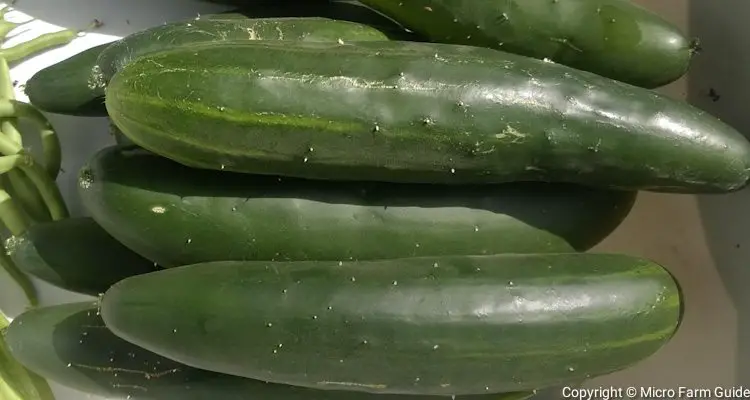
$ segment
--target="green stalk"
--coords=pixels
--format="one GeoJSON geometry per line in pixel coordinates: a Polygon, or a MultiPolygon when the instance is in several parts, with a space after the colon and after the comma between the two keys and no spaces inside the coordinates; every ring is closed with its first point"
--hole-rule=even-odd
{"type": "Polygon", "coordinates": [[[5,38],[15,29],[29,22],[20,23],[16,23],[9,21],[3,19],[0,23],[0,38],[5,38]]]}
{"type": "MultiPolygon", "coordinates": [[[[20,208],[5,190],[0,190],[0,219],[13,236],[22,235],[31,223],[30,215],[39,218],[51,219],[67,217],[68,212],[59,190],[54,181],[61,168],[61,153],[59,140],[48,120],[35,108],[15,101],[15,92],[10,75],[8,62],[18,61],[46,49],[67,44],[77,37],[77,32],[68,30],[44,35],[7,49],[0,49],[0,71],[0,98],[11,102],[12,113],[0,121],[0,155],[0,175],[5,174],[2,185],[20,199],[20,208]],[[24,115],[41,126],[41,139],[45,170],[38,166],[31,155],[26,155],[23,146],[22,135],[17,127],[18,113],[24,115]]],[[[0,312],[0,400],[54,400],[53,392],[45,379],[30,371],[14,360],[4,339],[4,334],[9,322],[0,312]]],[[[38,305],[37,293],[31,280],[15,264],[5,249],[4,244],[0,244],[0,265],[21,288],[33,308],[38,305]]],[[[15,29],[25,23],[16,23],[5,20],[6,13],[12,9],[7,4],[0,12],[0,39],[4,39],[15,29]]]]}
{"type": "MultiPolygon", "coordinates": [[[[50,221],[51,217],[41,196],[31,181],[27,178],[22,170],[15,169],[8,172],[3,181],[6,190],[18,203],[20,207],[28,216],[37,221],[50,221]]],[[[12,84],[9,67],[5,59],[0,58],[0,99],[15,100],[15,91],[12,84]]],[[[0,122],[0,132],[18,144],[23,146],[22,136],[17,127],[17,118],[9,118],[0,122]]],[[[51,147],[48,143],[46,147],[51,147]]],[[[0,31],[2,26],[0,22],[0,31]]]]}
{"type": "Polygon", "coordinates": [[[0,135],[0,156],[8,156],[20,154],[23,150],[22,146],[4,135],[0,135]]]}
{"type": "Polygon", "coordinates": [[[17,155],[4,156],[0,157],[0,175],[8,172],[19,166],[26,161],[24,155],[16,154],[17,155]]]}
{"type": "Polygon", "coordinates": [[[0,9],[0,18],[4,18],[7,14],[9,12],[13,10],[13,5],[15,5],[16,1],[17,0],[11,0],[7,2],[6,3],[4,7],[0,9]]]}
{"type": "Polygon", "coordinates": [[[26,42],[4,49],[0,49],[0,57],[5,58],[8,63],[19,61],[25,59],[42,51],[68,44],[78,37],[79,32],[71,30],[63,30],[61,31],[43,34],[26,42]]]}
{"type": "Polygon", "coordinates": [[[22,26],[27,24],[35,20],[33,18],[27,21],[18,23],[5,20],[6,14],[14,9],[9,5],[7,5],[0,10],[0,39],[4,39],[15,29],[22,26]]]}
{"type": "MultiPolygon", "coordinates": [[[[0,99],[15,100],[15,92],[10,74],[9,66],[6,60],[0,57],[0,99]]],[[[7,120],[1,122],[0,128],[3,132],[20,145],[22,145],[22,137],[16,126],[17,122],[17,118],[10,118],[7,120]]]]}
{"type": "Polygon", "coordinates": [[[53,178],[40,166],[33,161],[33,158],[29,157],[28,162],[19,166],[31,181],[39,192],[45,203],[53,220],[61,220],[69,217],[69,212],[62,196],[53,178]]]}
{"type": "Polygon", "coordinates": [[[0,189],[0,220],[3,224],[10,232],[14,236],[22,235],[27,229],[31,222],[28,218],[25,217],[13,200],[6,191],[0,189]]]}
{"type": "MultiPolygon", "coordinates": [[[[31,222],[28,219],[21,211],[6,191],[0,189],[0,219],[5,227],[10,231],[11,235],[15,236],[22,235],[28,228],[31,222]]],[[[30,279],[19,269],[8,255],[4,247],[0,245],[0,265],[22,289],[32,307],[38,305],[36,291],[30,279]]],[[[11,162],[19,162],[11,160],[9,162],[7,158],[16,157],[21,158],[21,156],[6,156],[0,158],[4,169],[8,168],[11,162]]]]}
{"type": "MultiPolygon", "coordinates": [[[[29,104],[15,100],[8,100],[4,101],[0,101],[0,118],[18,117],[30,120],[40,127],[41,142],[44,162],[43,164],[47,172],[53,180],[57,177],[61,168],[61,164],[62,152],[59,138],[49,120],[35,107],[29,104]]],[[[4,153],[2,148],[2,144],[0,144],[0,153],[4,153]]]]}
{"type": "Polygon", "coordinates": [[[0,122],[0,131],[12,140],[20,145],[24,144],[23,143],[21,134],[17,127],[17,118],[8,118],[0,122]]]}
{"type": "Polygon", "coordinates": [[[23,170],[19,169],[15,169],[10,171],[4,176],[0,178],[2,184],[11,197],[16,201],[18,205],[30,218],[34,222],[47,222],[53,220],[44,200],[39,192],[23,170]]]}

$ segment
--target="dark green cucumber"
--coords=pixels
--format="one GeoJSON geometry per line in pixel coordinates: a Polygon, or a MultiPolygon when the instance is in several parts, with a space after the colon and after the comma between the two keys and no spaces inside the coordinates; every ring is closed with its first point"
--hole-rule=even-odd
{"type": "Polygon", "coordinates": [[[274,0],[218,0],[213,2],[238,7],[238,11],[251,18],[311,17],[320,17],[353,22],[373,27],[387,34],[390,39],[400,40],[424,41],[424,38],[408,30],[392,19],[364,5],[360,1],[344,0],[286,0],[282,1],[274,0]]]}
{"type": "MultiPolygon", "coordinates": [[[[103,324],[95,303],[70,303],[39,308],[23,313],[12,322],[5,338],[14,357],[29,369],[50,380],[85,393],[116,399],[149,400],[377,400],[383,396],[335,391],[322,391],[273,384],[196,369],[160,356],[125,341],[112,334],[103,324]]],[[[533,393],[508,393],[501,396],[470,396],[462,398],[468,400],[520,400],[530,397],[533,393]]],[[[407,396],[403,398],[399,396],[396,400],[439,400],[444,398],[407,396]]],[[[396,397],[383,397],[382,400],[394,400],[396,397]]]]}
{"type": "Polygon", "coordinates": [[[75,292],[97,296],[105,291],[113,284],[127,277],[155,271],[154,263],[134,253],[117,241],[90,218],[70,218],[46,223],[33,224],[24,235],[6,239],[5,248],[12,259],[21,270],[46,282],[60,288],[75,292]]]}
{"type": "Polygon", "coordinates": [[[111,80],[106,102],[111,119],[135,144],[191,167],[317,179],[463,184],[520,181],[566,182],[621,189],[690,193],[724,193],[745,187],[750,176],[750,143],[736,130],[697,108],[657,93],[560,65],[484,48],[453,45],[389,41],[340,44],[256,41],[191,46],[140,58],[111,80]]]}
{"type": "Polygon", "coordinates": [[[542,59],[547,58],[559,63],[646,88],[655,88],[676,80],[686,73],[696,46],[675,26],[658,15],[629,0],[511,0],[507,1],[489,0],[359,0],[363,3],[389,16],[414,31],[436,42],[482,46],[542,59]]]}
{"type": "Polygon", "coordinates": [[[247,18],[240,14],[221,14],[154,27],[131,35],[111,45],[100,54],[97,63],[99,68],[93,73],[97,76],[91,79],[98,80],[100,87],[104,88],[114,74],[132,61],[142,56],[198,43],[218,43],[235,40],[250,41],[260,40],[327,41],[331,42],[344,41],[374,41],[389,40],[385,34],[372,27],[347,21],[341,21],[315,17],[295,18],[263,18],[255,19],[247,18]]]}
{"type": "Polygon", "coordinates": [[[322,389],[394,394],[459,395],[517,391],[564,384],[624,369],[650,356],[672,337],[681,319],[681,297],[677,284],[665,269],[647,260],[613,254],[573,253],[565,254],[512,254],[488,256],[429,257],[353,262],[272,262],[252,261],[218,262],[180,267],[128,278],[111,287],[100,300],[103,322],[119,337],[176,361],[199,368],[278,383],[322,389]]]}
{"type": "Polygon", "coordinates": [[[30,78],[25,85],[25,92],[31,104],[43,111],[53,113],[77,116],[101,116],[106,115],[106,108],[104,104],[104,98],[95,89],[96,83],[91,81],[91,72],[99,55],[110,43],[106,43],[86,50],[60,62],[39,71],[30,78]]]}
{"type": "MultiPolygon", "coordinates": [[[[196,19],[175,22],[150,28],[127,36],[119,41],[95,47],[38,72],[27,83],[26,92],[32,104],[48,112],[81,116],[107,116],[104,100],[106,83],[117,70],[139,56],[198,42],[218,42],[228,40],[274,40],[278,39],[311,41],[364,40],[388,40],[386,34],[374,28],[348,21],[340,21],[322,18],[273,18],[253,19],[239,13],[228,13],[203,16],[196,19]]],[[[259,5],[258,10],[270,11],[259,5]]]]}
{"type": "Polygon", "coordinates": [[[143,256],[165,267],[219,260],[359,260],[432,255],[505,253],[512,252],[554,252],[589,249],[613,231],[629,213],[635,198],[635,193],[600,190],[564,184],[512,184],[489,186],[446,187],[442,186],[318,181],[192,169],[140,149],[111,146],[93,156],[79,174],[79,198],[93,218],[116,239],[143,256]]]}

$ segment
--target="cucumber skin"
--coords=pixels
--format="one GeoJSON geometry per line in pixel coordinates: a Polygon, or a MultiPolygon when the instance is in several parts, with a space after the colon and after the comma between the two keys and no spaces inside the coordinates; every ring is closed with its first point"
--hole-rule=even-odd
{"type": "Polygon", "coordinates": [[[251,18],[315,17],[320,17],[352,22],[373,27],[387,34],[390,39],[395,40],[425,41],[425,38],[408,30],[392,19],[364,5],[360,1],[344,0],[286,0],[282,2],[275,0],[220,0],[213,3],[228,4],[238,8],[237,12],[251,18]]]}
{"type": "Polygon", "coordinates": [[[97,296],[104,292],[112,285],[120,280],[135,275],[157,271],[154,263],[132,252],[113,238],[91,219],[80,217],[45,223],[33,224],[26,233],[20,236],[8,238],[5,242],[5,248],[11,258],[20,269],[29,274],[59,288],[79,293],[97,296]]]}
{"type": "Polygon", "coordinates": [[[43,111],[51,113],[85,117],[98,116],[107,116],[103,97],[98,91],[91,87],[94,83],[90,81],[92,69],[95,67],[98,56],[110,43],[106,43],[83,51],[67,59],[41,70],[32,76],[27,82],[24,90],[31,104],[43,111]]]}
{"type": "Polygon", "coordinates": [[[622,255],[572,253],[551,255],[527,254],[411,258],[349,263],[323,262],[219,262],[180,267],[125,279],[105,293],[100,303],[103,322],[119,337],[164,356],[195,367],[240,376],[303,387],[391,394],[454,395],[515,391],[554,386],[607,374],[630,366],[650,356],[672,337],[682,316],[680,289],[667,271],[654,263],[622,255]]]}
{"type": "Polygon", "coordinates": [[[28,82],[25,90],[30,102],[42,110],[53,113],[88,117],[107,116],[104,100],[107,82],[113,73],[136,57],[197,42],[215,42],[234,39],[250,39],[260,37],[271,39],[279,39],[281,31],[288,40],[388,40],[388,36],[375,28],[347,21],[338,21],[322,18],[276,18],[254,19],[247,16],[255,14],[268,15],[295,14],[289,10],[283,12],[277,7],[257,5],[244,13],[234,13],[214,14],[158,26],[131,34],[120,40],[91,48],[36,73],[28,82]]]}
{"type": "Polygon", "coordinates": [[[248,18],[241,14],[220,14],[183,21],[155,27],[132,34],[112,44],[99,55],[97,62],[98,67],[91,80],[97,80],[103,89],[115,73],[134,60],[142,56],[198,43],[218,43],[235,40],[288,40],[311,41],[371,41],[389,40],[385,34],[374,28],[353,22],[314,17],[289,18],[248,18]]]}
{"type": "Polygon", "coordinates": [[[567,182],[618,189],[684,193],[726,193],[746,187],[750,173],[750,143],[738,131],[690,105],[650,91],[552,63],[488,49],[453,45],[403,42],[317,43],[282,43],[270,41],[191,46],[145,57],[129,65],[111,80],[106,105],[112,120],[135,144],[191,167],[316,179],[438,183],[455,184],[536,181],[567,182]]]}
{"type": "Polygon", "coordinates": [[[433,255],[523,252],[560,252],[589,249],[610,234],[630,212],[636,193],[607,191],[568,185],[538,184],[509,184],[492,187],[466,186],[458,190],[442,186],[312,181],[192,169],[134,147],[109,147],[94,155],[79,173],[79,198],[92,217],[115,238],[139,254],[165,267],[224,260],[361,260],[433,255]]]}
{"type": "MultiPolygon", "coordinates": [[[[58,305],[39,308],[23,313],[12,322],[7,332],[6,340],[14,357],[29,369],[46,378],[73,389],[108,398],[118,398],[136,400],[249,400],[259,399],[306,400],[379,400],[375,395],[329,391],[322,391],[271,384],[192,368],[160,356],[129,343],[112,334],[104,325],[98,312],[96,303],[85,302],[58,305]]],[[[464,400],[521,400],[531,395],[523,393],[508,393],[501,396],[466,396],[464,400]]],[[[407,396],[404,400],[439,400],[443,398],[407,396]]]]}
{"type": "Polygon", "coordinates": [[[540,59],[548,58],[559,63],[645,88],[655,88],[675,81],[687,72],[694,50],[694,45],[679,29],[656,14],[630,1],[616,0],[513,0],[509,1],[483,0],[464,1],[460,0],[360,0],[365,4],[389,16],[409,28],[436,42],[470,45],[493,48],[540,59]]]}

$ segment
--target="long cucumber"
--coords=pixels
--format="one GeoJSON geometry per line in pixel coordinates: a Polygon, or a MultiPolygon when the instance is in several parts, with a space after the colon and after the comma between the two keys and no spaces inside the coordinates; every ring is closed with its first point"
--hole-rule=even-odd
{"type": "Polygon", "coordinates": [[[96,82],[91,82],[91,72],[99,55],[111,43],[106,43],[85,50],[66,59],[41,70],[35,74],[26,82],[24,90],[31,103],[36,107],[44,111],[53,113],[77,116],[101,116],[106,115],[106,108],[104,104],[104,99],[96,89],[96,82]]]}
{"type": "Polygon", "coordinates": [[[593,189],[574,185],[529,183],[500,185],[492,187],[470,185],[459,188],[436,185],[389,184],[366,182],[327,182],[192,169],[135,147],[110,147],[100,151],[81,169],[78,182],[80,199],[93,218],[116,239],[141,255],[165,267],[222,260],[359,260],[434,255],[507,253],[512,252],[556,252],[589,249],[610,234],[630,212],[636,193],[593,189]]]}
{"type": "MultiPolygon", "coordinates": [[[[440,400],[445,398],[413,396],[383,396],[355,393],[313,390],[272,384],[196,369],[155,354],[119,338],[111,333],[104,325],[95,303],[83,302],[43,307],[26,312],[15,319],[8,329],[6,339],[12,355],[31,370],[50,380],[85,393],[104,397],[108,399],[151,400],[376,400],[440,400]]],[[[508,393],[501,395],[469,396],[457,398],[461,400],[523,400],[530,397],[535,393],[508,393]]]]}
{"type": "Polygon", "coordinates": [[[365,4],[391,17],[407,27],[436,42],[471,45],[494,48],[509,52],[553,61],[646,88],[655,88],[676,80],[686,73],[691,59],[698,45],[689,39],[677,27],[660,16],[638,5],[631,0],[360,0],[365,4]]]}
{"type": "Polygon", "coordinates": [[[259,261],[219,262],[179,267],[125,279],[106,291],[101,301],[102,320],[117,336],[161,355],[198,368],[284,384],[321,389],[393,394],[434,395],[462,395],[529,390],[583,380],[626,368],[652,355],[674,335],[682,316],[682,298],[678,286],[666,270],[652,262],[623,255],[586,253],[429,257],[353,262],[263,262],[259,261]]]}
{"type": "Polygon", "coordinates": [[[375,28],[353,22],[317,17],[251,18],[252,15],[295,15],[290,11],[283,12],[277,7],[259,6],[245,13],[227,13],[202,16],[198,18],[174,22],[154,27],[131,34],[118,41],[93,47],[38,72],[27,82],[25,90],[32,104],[47,112],[78,116],[107,116],[104,100],[106,85],[115,72],[137,57],[185,45],[203,42],[215,43],[230,40],[303,40],[307,41],[370,40],[387,40],[389,36],[375,28]]]}
{"type": "Polygon", "coordinates": [[[100,53],[92,80],[97,82],[103,89],[115,73],[134,60],[142,56],[199,43],[219,43],[236,40],[248,41],[263,40],[326,42],[349,41],[378,41],[389,40],[385,34],[374,28],[356,23],[317,17],[259,18],[248,18],[240,13],[214,15],[158,26],[129,35],[123,39],[113,43],[100,53]]]}
{"type": "Polygon", "coordinates": [[[688,193],[725,193],[746,187],[750,173],[750,142],[739,132],[710,115],[683,102],[649,91],[557,64],[483,48],[442,44],[385,41],[348,43],[284,43],[276,41],[236,42],[207,45],[194,45],[146,56],[131,63],[111,80],[105,104],[113,121],[131,141],[160,155],[196,168],[330,180],[364,180],[458,184],[528,181],[566,182],[620,189],[688,193]]]}

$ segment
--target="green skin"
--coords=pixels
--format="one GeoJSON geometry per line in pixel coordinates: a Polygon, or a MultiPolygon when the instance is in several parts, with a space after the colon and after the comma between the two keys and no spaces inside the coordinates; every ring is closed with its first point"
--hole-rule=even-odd
{"type": "Polygon", "coordinates": [[[278,40],[335,42],[339,40],[354,41],[375,41],[388,40],[387,36],[375,28],[347,21],[339,21],[323,18],[272,18],[250,19],[241,14],[221,14],[159,26],[132,34],[121,40],[114,43],[101,53],[97,61],[102,87],[107,83],[116,72],[134,60],[142,56],[197,43],[217,43],[236,40],[278,40]]]}
{"type": "Polygon", "coordinates": [[[97,46],[38,72],[27,83],[26,92],[32,104],[47,112],[78,116],[108,116],[104,102],[106,84],[115,72],[134,59],[140,56],[189,44],[230,40],[275,40],[279,39],[308,41],[367,40],[388,40],[386,34],[374,28],[347,21],[335,21],[323,18],[284,18],[250,19],[241,13],[212,15],[158,26],[132,34],[118,41],[97,46]]]}
{"type": "Polygon", "coordinates": [[[636,195],[631,192],[614,192],[561,184],[512,184],[493,186],[466,186],[458,190],[441,186],[313,181],[192,169],[140,149],[111,147],[100,151],[81,170],[79,180],[80,199],[94,219],[116,239],[143,256],[165,267],[221,260],[357,260],[436,255],[523,252],[547,253],[589,249],[611,233],[629,213],[636,195]]]}
{"type": "Polygon", "coordinates": [[[86,50],[67,59],[41,70],[32,76],[27,82],[24,90],[29,99],[30,103],[41,110],[52,113],[86,117],[107,115],[103,97],[93,93],[90,84],[91,71],[94,66],[99,55],[110,43],[106,43],[86,50]]]}
{"type": "Polygon", "coordinates": [[[4,315],[0,314],[0,348],[0,397],[4,400],[55,400],[55,397],[47,382],[41,377],[30,371],[13,358],[5,341],[5,336],[9,322],[4,315]]]}
{"type": "Polygon", "coordinates": [[[628,0],[504,0],[360,0],[365,4],[387,15],[414,31],[420,33],[434,42],[471,45],[492,48],[541,59],[548,58],[559,63],[646,88],[655,88],[676,80],[686,73],[695,47],[678,28],[662,18],[628,0]]]}
{"type": "Polygon", "coordinates": [[[249,18],[315,17],[320,17],[343,21],[349,21],[373,27],[385,33],[393,40],[400,40],[423,41],[424,38],[406,29],[392,19],[363,5],[359,1],[347,0],[285,0],[281,1],[275,0],[218,0],[213,3],[221,3],[238,7],[237,11],[249,18]]]}
{"type": "Polygon", "coordinates": [[[157,270],[154,263],[134,253],[113,238],[90,218],[70,218],[52,222],[31,225],[23,235],[11,237],[4,244],[10,257],[21,270],[57,287],[74,292],[96,296],[106,291],[110,286],[124,278],[157,270]]]}
{"type": "Polygon", "coordinates": [[[144,57],[130,64],[111,80],[106,103],[112,121],[137,145],[189,166],[208,169],[320,179],[460,184],[523,181],[569,182],[616,189],[687,193],[726,193],[744,188],[750,176],[750,144],[740,133],[710,115],[687,104],[650,91],[557,64],[488,49],[454,45],[405,42],[315,43],[290,43],[254,41],[191,46],[144,57]]]}
{"type": "Polygon", "coordinates": [[[219,262],[191,265],[128,278],[114,285],[101,299],[101,315],[106,325],[121,338],[178,362],[213,371],[302,387],[393,394],[458,395],[520,391],[584,380],[624,369],[650,356],[672,337],[682,316],[681,297],[677,284],[666,270],[649,261],[616,254],[571,253],[567,254],[520,254],[410,258],[360,262],[219,262]]]}
{"type": "MultiPolygon", "coordinates": [[[[415,396],[397,397],[335,391],[323,391],[264,383],[259,381],[195,369],[155,354],[125,341],[114,335],[105,327],[94,302],[64,304],[34,309],[17,317],[9,327],[6,338],[10,350],[15,358],[31,370],[48,379],[85,393],[111,398],[138,400],[383,400],[447,400],[441,397],[419,397],[415,396]]],[[[493,395],[459,397],[465,400],[522,400],[530,397],[534,394],[525,392],[493,395]]]]}

